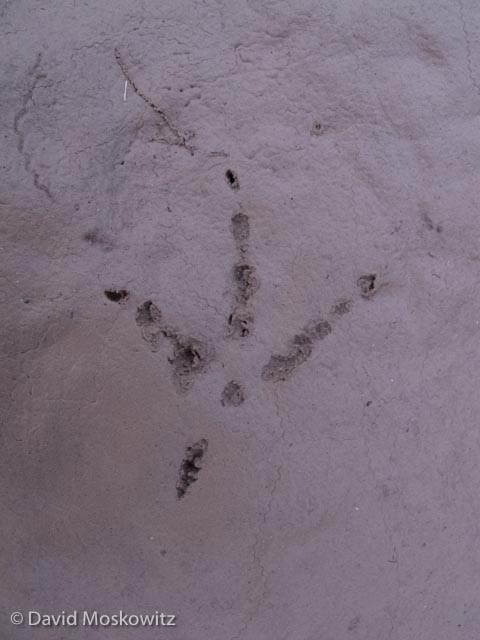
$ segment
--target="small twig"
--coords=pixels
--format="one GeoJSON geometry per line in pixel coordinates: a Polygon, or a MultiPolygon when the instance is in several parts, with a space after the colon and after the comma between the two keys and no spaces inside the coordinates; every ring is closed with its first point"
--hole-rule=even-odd
{"type": "Polygon", "coordinates": [[[168,127],[172,134],[176,137],[176,142],[173,144],[187,148],[193,156],[193,149],[187,145],[188,136],[180,132],[171,121],[163,110],[158,107],[136,84],[133,80],[122,58],[119,50],[115,47],[115,58],[126,80],[132,87],[134,91],[162,120],[164,125],[168,127]]]}

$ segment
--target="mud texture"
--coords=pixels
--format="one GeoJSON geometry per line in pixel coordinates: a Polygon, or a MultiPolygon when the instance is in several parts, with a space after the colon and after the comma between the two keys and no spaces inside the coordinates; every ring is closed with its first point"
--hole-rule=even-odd
{"type": "Polygon", "coordinates": [[[480,439],[479,435],[480,243],[480,4],[471,0],[0,0],[0,169],[0,324],[2,353],[0,388],[0,640],[137,640],[307,640],[473,640],[480,627],[480,439]],[[10,623],[11,612],[55,614],[76,611],[177,614],[176,628],[31,628],[10,623]]]}

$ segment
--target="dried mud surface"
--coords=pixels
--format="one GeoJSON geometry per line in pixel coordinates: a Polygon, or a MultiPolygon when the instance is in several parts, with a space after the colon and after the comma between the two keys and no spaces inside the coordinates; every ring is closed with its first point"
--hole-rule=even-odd
{"type": "MultiPolygon", "coordinates": [[[[3,0],[0,4],[1,89],[0,298],[2,337],[0,463],[1,602],[0,637],[28,638],[34,630],[10,625],[11,611],[167,612],[178,615],[177,627],[161,632],[182,640],[411,640],[472,640],[480,627],[480,544],[479,332],[480,226],[478,190],[480,167],[480,7],[472,0],[338,0],[206,0],[202,2],[137,0],[3,0]]],[[[113,640],[124,634],[115,628],[96,629],[35,629],[39,639],[113,640]]],[[[157,639],[159,629],[131,629],[129,638],[157,639]]]]}

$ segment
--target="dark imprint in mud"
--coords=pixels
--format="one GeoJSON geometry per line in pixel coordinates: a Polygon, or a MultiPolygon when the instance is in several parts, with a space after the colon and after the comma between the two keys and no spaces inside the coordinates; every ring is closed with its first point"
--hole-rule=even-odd
{"type": "Polygon", "coordinates": [[[311,356],[315,344],[318,340],[322,340],[332,332],[332,326],[327,320],[320,320],[310,324],[300,333],[295,335],[288,345],[288,349],[286,354],[278,354],[272,355],[268,363],[263,367],[262,374],[262,379],[266,381],[277,382],[286,380],[293,374],[297,367],[306,361],[311,356]]]}
{"type": "Polygon", "coordinates": [[[179,478],[176,486],[177,496],[178,499],[182,499],[185,495],[190,486],[198,480],[198,474],[202,467],[208,447],[208,443],[206,439],[201,439],[201,440],[186,448],[185,454],[180,467],[179,474],[179,478]]]}

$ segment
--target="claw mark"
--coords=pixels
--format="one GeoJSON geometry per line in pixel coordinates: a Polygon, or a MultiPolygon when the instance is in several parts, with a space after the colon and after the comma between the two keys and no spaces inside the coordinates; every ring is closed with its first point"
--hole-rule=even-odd
{"type": "Polygon", "coordinates": [[[179,500],[184,497],[188,489],[193,483],[197,481],[199,472],[202,466],[208,447],[208,443],[206,439],[201,439],[201,440],[186,448],[185,455],[180,467],[179,478],[176,489],[177,489],[177,497],[179,500]]]}
{"type": "Polygon", "coordinates": [[[38,190],[46,194],[49,199],[54,200],[53,196],[48,187],[41,182],[39,174],[31,167],[32,159],[32,155],[25,150],[25,135],[21,126],[21,123],[27,114],[29,105],[33,100],[33,95],[39,80],[47,77],[46,74],[38,73],[42,59],[42,54],[39,52],[35,62],[28,71],[28,77],[32,78],[30,85],[24,95],[21,108],[16,114],[14,118],[13,127],[14,132],[18,138],[17,147],[18,151],[23,157],[25,170],[32,175],[34,187],[38,190]]]}
{"type": "Polygon", "coordinates": [[[227,182],[232,189],[237,190],[240,188],[239,180],[237,175],[230,169],[228,169],[225,174],[225,175],[227,182]]]}
{"type": "Polygon", "coordinates": [[[116,60],[125,78],[132,87],[134,91],[156,114],[160,116],[163,125],[165,125],[174,137],[173,144],[186,148],[194,156],[194,148],[187,144],[193,134],[189,133],[189,134],[182,133],[172,122],[163,110],[154,103],[152,99],[147,96],[136,84],[133,80],[123,60],[119,50],[115,47],[114,51],[116,60]]]}

